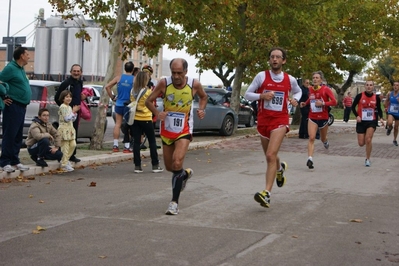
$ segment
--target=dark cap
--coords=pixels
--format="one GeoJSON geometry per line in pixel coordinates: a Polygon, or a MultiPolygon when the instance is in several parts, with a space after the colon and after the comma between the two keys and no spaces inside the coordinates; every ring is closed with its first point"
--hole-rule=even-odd
{"type": "Polygon", "coordinates": [[[142,71],[146,72],[150,72],[152,75],[153,71],[153,68],[149,65],[145,65],[142,67],[142,71]]]}

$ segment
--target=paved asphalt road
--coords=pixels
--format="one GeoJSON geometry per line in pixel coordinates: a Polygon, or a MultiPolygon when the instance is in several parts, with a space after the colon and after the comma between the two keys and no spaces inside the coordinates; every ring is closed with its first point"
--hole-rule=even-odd
{"type": "Polygon", "coordinates": [[[325,150],[320,142],[316,142],[315,168],[312,172],[305,167],[307,141],[293,137],[285,139],[279,156],[288,163],[287,182],[283,188],[273,187],[270,209],[263,208],[253,200],[253,194],[264,188],[265,159],[257,137],[233,138],[199,149],[189,150],[185,160],[185,167],[194,168],[194,175],[180,199],[180,213],[176,216],[163,215],[171,198],[171,174],[167,172],[155,174],[150,172],[150,159],[143,158],[144,174],[133,174],[132,160],[100,166],[92,165],[71,173],[37,176],[34,181],[0,184],[0,265],[266,265],[399,265],[399,177],[397,168],[399,155],[399,149],[391,144],[393,136],[387,137],[380,127],[375,134],[371,167],[364,167],[364,148],[358,148],[352,124],[340,126],[338,122],[329,134],[330,150],[325,150]],[[36,235],[37,225],[45,229],[36,235]]]}

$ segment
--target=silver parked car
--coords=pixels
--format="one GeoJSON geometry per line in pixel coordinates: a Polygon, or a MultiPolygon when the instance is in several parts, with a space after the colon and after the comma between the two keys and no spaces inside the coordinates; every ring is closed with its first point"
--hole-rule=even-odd
{"type": "MultiPolygon", "coordinates": [[[[255,124],[256,117],[255,116],[255,112],[252,107],[249,101],[247,101],[244,97],[240,95],[240,104],[238,116],[238,124],[240,125],[244,125],[247,127],[253,127],[255,124]]],[[[219,103],[228,107],[230,107],[231,96],[232,94],[231,92],[221,88],[204,88],[205,92],[211,97],[219,103]]]]}
{"type": "MultiPolygon", "coordinates": [[[[26,112],[23,132],[23,136],[27,137],[29,128],[31,124],[34,117],[38,115],[38,111],[42,108],[47,108],[50,113],[50,121],[55,128],[58,128],[59,123],[59,119],[58,112],[59,107],[56,103],[54,97],[61,83],[61,82],[50,81],[42,80],[29,80],[30,85],[32,92],[31,102],[27,107],[26,112]]],[[[88,104],[92,113],[92,117],[90,121],[80,119],[80,123],[78,133],[78,138],[91,138],[93,133],[95,120],[98,112],[98,102],[93,101],[93,97],[88,97],[88,104]]],[[[2,125],[0,121],[0,133],[2,133],[2,125]]],[[[107,127],[107,119],[105,125],[105,131],[107,127]]]]}
{"type": "MultiPolygon", "coordinates": [[[[193,127],[194,132],[205,131],[218,131],[220,135],[225,136],[229,136],[233,134],[234,129],[238,124],[238,115],[234,111],[234,110],[221,104],[210,96],[208,94],[208,102],[205,110],[206,112],[204,119],[200,120],[196,114],[196,110],[198,109],[199,99],[197,95],[194,98],[193,105],[194,123],[193,127]]],[[[162,98],[157,98],[157,109],[161,111],[163,108],[163,102],[162,98]]],[[[154,128],[159,128],[159,121],[158,119],[154,128]]]]}

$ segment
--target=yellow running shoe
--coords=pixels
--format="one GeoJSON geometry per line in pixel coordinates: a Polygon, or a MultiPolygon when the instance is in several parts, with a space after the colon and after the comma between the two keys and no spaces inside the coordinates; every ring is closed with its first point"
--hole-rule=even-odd
{"type": "Polygon", "coordinates": [[[265,190],[258,192],[254,195],[254,200],[259,203],[262,207],[269,208],[270,206],[270,192],[269,192],[265,190]]]}
{"type": "Polygon", "coordinates": [[[281,165],[282,169],[278,171],[277,170],[276,183],[278,187],[282,187],[285,183],[286,178],[285,177],[284,173],[288,166],[286,162],[281,162],[281,165]]]}

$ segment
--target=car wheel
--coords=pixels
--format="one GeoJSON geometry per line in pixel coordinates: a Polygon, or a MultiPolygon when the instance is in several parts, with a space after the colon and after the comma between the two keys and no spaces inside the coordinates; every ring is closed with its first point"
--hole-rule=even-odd
{"type": "Polygon", "coordinates": [[[234,130],[234,119],[231,115],[227,115],[224,119],[220,130],[219,133],[220,135],[225,136],[231,136],[234,130]]]}
{"type": "Polygon", "coordinates": [[[253,114],[252,115],[251,113],[250,118],[247,124],[244,125],[247,127],[253,127],[255,124],[255,118],[253,114]]]}
{"type": "Polygon", "coordinates": [[[334,122],[334,118],[333,114],[329,113],[328,126],[331,126],[334,122]]]}

